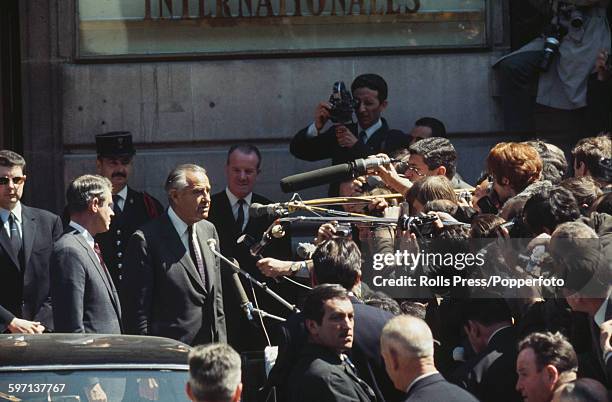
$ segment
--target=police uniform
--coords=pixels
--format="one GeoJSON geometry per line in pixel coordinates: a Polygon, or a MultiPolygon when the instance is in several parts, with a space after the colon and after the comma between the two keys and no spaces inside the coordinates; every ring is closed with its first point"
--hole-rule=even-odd
{"type": "MultiPolygon", "coordinates": [[[[163,206],[159,201],[147,193],[137,191],[127,186],[114,197],[114,203],[119,204],[120,208],[115,207],[115,215],[112,219],[109,231],[95,235],[95,240],[99,245],[106,265],[109,270],[116,287],[119,288],[123,266],[124,256],[128,241],[132,234],[141,226],[152,219],[160,215],[163,211],[163,206]],[[118,202],[117,195],[121,196],[122,200],[118,202]]],[[[133,156],[135,152],[132,142],[132,135],[128,132],[112,132],[96,136],[96,149],[99,157],[110,156],[133,156]]]]}

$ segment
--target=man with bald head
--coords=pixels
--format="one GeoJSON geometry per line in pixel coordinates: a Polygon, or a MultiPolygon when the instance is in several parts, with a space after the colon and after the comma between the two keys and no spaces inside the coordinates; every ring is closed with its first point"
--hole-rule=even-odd
{"type": "Polygon", "coordinates": [[[397,389],[406,392],[407,396],[404,402],[443,400],[447,402],[477,402],[476,398],[466,391],[459,387],[446,381],[435,367],[434,357],[433,334],[423,319],[415,317],[403,315],[392,319],[384,326],[381,338],[381,351],[387,372],[397,389]]]}

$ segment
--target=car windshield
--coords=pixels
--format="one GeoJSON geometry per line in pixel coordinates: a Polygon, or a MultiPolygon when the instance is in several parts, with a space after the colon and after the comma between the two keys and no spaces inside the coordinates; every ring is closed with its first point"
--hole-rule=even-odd
{"type": "Polygon", "coordinates": [[[23,372],[0,372],[0,401],[27,401],[31,402],[46,401],[65,402],[74,401],[105,400],[109,402],[164,401],[164,402],[187,401],[184,389],[188,376],[188,370],[82,370],[33,371],[23,372]],[[106,399],[101,397],[104,392],[106,399]]]}

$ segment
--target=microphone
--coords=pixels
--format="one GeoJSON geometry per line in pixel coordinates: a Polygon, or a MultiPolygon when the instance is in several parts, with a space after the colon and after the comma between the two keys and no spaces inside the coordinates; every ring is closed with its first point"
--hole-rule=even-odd
{"type": "Polygon", "coordinates": [[[274,204],[263,205],[258,203],[252,203],[249,208],[249,216],[255,217],[266,216],[278,217],[288,214],[288,210],[283,205],[278,203],[274,204]]]}
{"type": "Polygon", "coordinates": [[[352,162],[334,165],[327,167],[286,177],[281,180],[280,184],[282,191],[286,193],[326,184],[343,181],[367,174],[368,170],[396,161],[388,158],[367,158],[365,159],[358,159],[352,162]]]}
{"type": "Polygon", "coordinates": [[[247,296],[246,292],[239,278],[238,273],[234,272],[232,276],[233,281],[240,300],[240,306],[249,321],[253,320],[252,310],[253,308],[252,304],[249,300],[247,296]]]}

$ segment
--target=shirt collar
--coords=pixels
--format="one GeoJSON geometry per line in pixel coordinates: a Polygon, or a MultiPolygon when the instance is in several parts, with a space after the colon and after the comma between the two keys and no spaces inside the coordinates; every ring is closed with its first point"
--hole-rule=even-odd
{"type": "Polygon", "coordinates": [[[183,235],[188,229],[188,225],[176,214],[171,206],[168,209],[168,216],[179,236],[183,236],[183,235]]]}
{"type": "MultiPolygon", "coordinates": [[[[238,198],[230,191],[228,187],[226,187],[225,191],[231,206],[234,207],[238,201],[238,198]]],[[[251,204],[252,196],[252,192],[243,198],[248,206],[252,205],[251,204]]]]}
{"type": "Polygon", "coordinates": [[[595,314],[593,318],[597,326],[601,328],[601,326],[605,320],[607,307],[609,298],[611,296],[608,296],[608,297],[604,299],[601,305],[595,314]]]}
{"type": "Polygon", "coordinates": [[[427,373],[417,377],[410,383],[405,392],[408,393],[415,384],[420,380],[433,375],[438,374],[438,371],[432,371],[434,372],[427,373]]]}
{"type": "Polygon", "coordinates": [[[93,250],[95,245],[95,241],[92,235],[84,227],[72,220],[71,220],[69,224],[69,226],[70,226],[76,229],[79,233],[86,241],[90,246],[93,250]]]}
{"type": "Polygon", "coordinates": [[[21,223],[22,221],[22,207],[19,201],[15,204],[15,207],[11,210],[10,211],[2,208],[0,208],[0,216],[2,219],[2,223],[7,222],[9,216],[11,212],[13,213],[16,219],[17,223],[21,223]]]}
{"type": "Polygon", "coordinates": [[[378,130],[382,127],[382,121],[379,117],[379,120],[374,124],[365,130],[358,125],[358,133],[360,133],[363,131],[365,131],[368,141],[372,135],[378,130]]]}
{"type": "Polygon", "coordinates": [[[116,195],[120,197],[121,197],[121,199],[125,200],[127,199],[128,187],[126,184],[121,191],[119,191],[116,195]]]}

